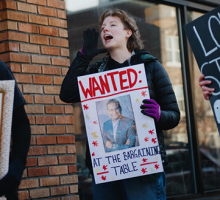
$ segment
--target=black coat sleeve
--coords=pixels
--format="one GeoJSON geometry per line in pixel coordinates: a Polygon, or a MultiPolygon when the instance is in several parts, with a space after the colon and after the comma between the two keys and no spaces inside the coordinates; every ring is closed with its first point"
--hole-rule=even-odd
{"type": "Polygon", "coordinates": [[[167,73],[163,66],[157,61],[150,64],[155,66],[153,66],[153,77],[152,77],[154,89],[155,90],[156,98],[157,103],[160,105],[161,111],[161,116],[159,121],[156,125],[161,128],[159,129],[166,130],[171,129],[177,126],[180,120],[180,113],[175,95],[174,91],[173,90],[171,82],[167,73]]]}
{"type": "Polygon", "coordinates": [[[78,85],[77,78],[79,76],[85,75],[88,67],[91,60],[87,57],[79,52],[78,51],[77,55],[73,61],[65,77],[61,86],[60,97],[61,100],[67,103],[72,103],[79,102],[80,100],[78,85]]]}

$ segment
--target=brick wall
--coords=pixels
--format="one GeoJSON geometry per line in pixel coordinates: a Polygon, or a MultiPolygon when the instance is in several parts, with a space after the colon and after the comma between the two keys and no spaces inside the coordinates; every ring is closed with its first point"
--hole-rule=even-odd
{"type": "Polygon", "coordinates": [[[73,109],[71,105],[66,104],[59,99],[60,86],[70,64],[69,56],[66,14],[64,1],[60,0],[28,0],[12,1],[4,0],[0,2],[0,59],[7,63],[10,67],[19,85],[19,87],[27,103],[25,107],[27,113],[31,124],[32,137],[25,172],[24,170],[23,179],[19,188],[19,199],[29,199],[78,200],[78,178],[76,174],[77,169],[75,163],[76,163],[74,130],[72,113],[73,109]]]}

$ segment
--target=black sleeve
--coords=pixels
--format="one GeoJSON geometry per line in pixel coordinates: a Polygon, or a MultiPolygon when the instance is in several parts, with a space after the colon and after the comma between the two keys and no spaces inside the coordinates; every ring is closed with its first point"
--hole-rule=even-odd
{"type": "MultiPolygon", "coordinates": [[[[15,80],[13,75],[10,69],[5,63],[0,60],[0,81],[3,80],[15,80]]],[[[26,103],[20,91],[16,82],[15,83],[14,100],[14,109],[16,109],[20,106],[25,104],[26,103]]]]}
{"type": "Polygon", "coordinates": [[[30,144],[31,133],[29,120],[26,113],[23,105],[22,105],[15,109],[13,113],[12,126],[12,144],[11,155],[12,161],[17,158],[21,160],[24,163],[26,163],[26,159],[27,157],[28,151],[30,144]]]}
{"type": "Polygon", "coordinates": [[[162,129],[162,130],[166,130],[171,129],[175,127],[179,124],[180,118],[180,113],[175,95],[174,91],[173,90],[171,82],[167,73],[163,66],[157,61],[152,63],[150,63],[154,65],[153,69],[153,83],[156,95],[156,99],[158,104],[160,105],[161,111],[161,116],[159,121],[156,125],[162,129]]]}
{"type": "Polygon", "coordinates": [[[79,76],[85,75],[88,67],[91,60],[87,57],[79,52],[78,52],[76,57],[73,61],[65,77],[61,86],[60,97],[61,100],[67,103],[72,103],[79,102],[80,100],[78,85],[77,78],[79,76]]]}

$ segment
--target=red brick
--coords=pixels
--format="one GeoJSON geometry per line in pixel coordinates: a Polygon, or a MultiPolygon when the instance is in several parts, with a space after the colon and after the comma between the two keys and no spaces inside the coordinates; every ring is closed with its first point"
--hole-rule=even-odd
{"type": "Polygon", "coordinates": [[[43,15],[55,17],[57,16],[56,9],[44,7],[39,6],[38,9],[38,13],[41,15],[43,15]]]}
{"type": "Polygon", "coordinates": [[[65,154],[66,152],[66,146],[62,146],[58,145],[60,146],[50,146],[46,147],[48,148],[48,154],[65,154]]]}
{"type": "Polygon", "coordinates": [[[26,93],[33,93],[40,94],[44,91],[42,91],[42,86],[34,85],[23,85],[23,92],[26,93]]]}
{"type": "Polygon", "coordinates": [[[74,125],[68,125],[70,126],[66,126],[66,133],[71,134],[75,133],[75,129],[74,125]]]}
{"type": "Polygon", "coordinates": [[[44,86],[44,93],[47,94],[60,94],[60,87],[56,86],[44,86]]]}
{"type": "Polygon", "coordinates": [[[38,179],[29,179],[27,180],[22,180],[19,186],[19,189],[22,189],[35,188],[39,186],[38,181],[38,179]]]}
{"type": "Polygon", "coordinates": [[[3,21],[5,22],[1,22],[0,25],[0,31],[7,30],[17,30],[17,22],[9,21],[3,21]]]}
{"type": "Polygon", "coordinates": [[[10,31],[6,32],[5,32],[1,34],[1,38],[0,39],[2,41],[7,40],[11,40],[24,42],[28,42],[28,35],[23,33],[14,32],[10,31]]]}
{"type": "Polygon", "coordinates": [[[32,63],[43,64],[50,64],[50,57],[46,56],[41,56],[34,55],[30,56],[32,57],[32,63]]]}
{"type": "Polygon", "coordinates": [[[68,31],[64,29],[59,29],[59,36],[61,37],[68,38],[68,31]]]}
{"type": "Polygon", "coordinates": [[[29,199],[29,195],[28,191],[18,191],[18,196],[19,200],[24,200],[29,199]]]}
{"type": "Polygon", "coordinates": [[[43,187],[52,186],[59,185],[59,177],[52,177],[48,178],[41,178],[40,181],[40,186],[43,187]]]}
{"type": "Polygon", "coordinates": [[[65,126],[47,126],[47,134],[65,134],[65,126]]]}
{"type": "Polygon", "coordinates": [[[65,2],[61,0],[47,0],[47,5],[48,7],[52,7],[61,9],[65,9],[65,2]]]}
{"type": "Polygon", "coordinates": [[[49,18],[49,25],[52,26],[64,28],[67,28],[67,21],[65,20],[54,18],[49,18]]]}
{"type": "Polygon", "coordinates": [[[28,18],[27,14],[18,12],[16,11],[7,11],[7,19],[18,21],[28,22],[28,18]]]}
{"type": "Polygon", "coordinates": [[[18,83],[18,87],[21,92],[22,92],[22,85],[18,83]]]}
{"type": "Polygon", "coordinates": [[[35,95],[34,100],[35,98],[35,103],[40,104],[53,104],[53,96],[49,96],[35,95]]]}
{"type": "Polygon", "coordinates": [[[46,147],[40,146],[34,147],[30,146],[28,153],[29,156],[42,155],[46,155],[46,147]]]}
{"type": "Polygon", "coordinates": [[[1,1],[0,4],[0,10],[6,9],[10,9],[15,10],[17,9],[16,4],[16,2],[10,1],[1,1]]]}
{"type": "Polygon", "coordinates": [[[0,11],[0,21],[6,20],[7,18],[7,12],[6,11],[2,11],[1,13],[0,11]]]}
{"type": "Polygon", "coordinates": [[[16,74],[14,74],[14,76],[17,82],[20,83],[31,83],[32,82],[31,75],[16,74]]]}
{"type": "Polygon", "coordinates": [[[30,3],[40,5],[46,6],[46,0],[27,0],[27,3],[30,3]]]}
{"type": "Polygon", "coordinates": [[[35,137],[31,137],[30,144],[31,146],[36,145],[36,138],[35,137]]]}
{"type": "Polygon", "coordinates": [[[10,61],[15,62],[30,63],[30,56],[28,55],[23,54],[9,53],[10,57],[10,61]]]}
{"type": "Polygon", "coordinates": [[[78,193],[78,185],[71,185],[70,188],[70,193],[74,194],[72,193],[78,193]]]}
{"type": "Polygon", "coordinates": [[[41,53],[44,54],[49,55],[53,55],[58,56],[59,54],[59,48],[45,46],[41,46],[41,53]]]}
{"type": "Polygon", "coordinates": [[[57,14],[58,18],[66,19],[66,11],[62,10],[57,10],[57,14]]]}
{"type": "Polygon", "coordinates": [[[47,176],[48,174],[48,168],[46,167],[40,167],[36,168],[28,168],[28,176],[31,177],[32,177],[47,176]]]}
{"type": "Polygon", "coordinates": [[[19,11],[21,11],[33,13],[37,13],[37,7],[34,5],[29,4],[25,3],[17,2],[17,7],[19,11]]]}
{"type": "Polygon", "coordinates": [[[46,156],[48,157],[39,157],[38,160],[38,166],[44,166],[53,165],[57,165],[58,163],[57,157],[55,156],[50,157],[46,156]]]}
{"type": "Polygon", "coordinates": [[[28,158],[30,157],[27,158],[26,167],[33,167],[37,166],[37,159],[35,158],[28,158]]]}
{"type": "Polygon", "coordinates": [[[8,65],[13,73],[14,72],[20,73],[21,69],[20,71],[20,64],[14,63],[8,63],[8,65]]]}
{"type": "Polygon", "coordinates": [[[59,156],[58,158],[59,160],[59,164],[72,164],[76,163],[76,156],[75,155],[71,155],[65,156],[67,155],[63,156],[59,156]]]}
{"type": "Polygon", "coordinates": [[[73,114],[73,106],[69,105],[64,107],[65,109],[65,113],[68,114],[73,114]]]}
{"type": "Polygon", "coordinates": [[[25,105],[25,109],[26,113],[31,114],[43,114],[44,112],[44,106],[36,105],[25,105]]]}
{"type": "Polygon", "coordinates": [[[67,166],[52,166],[54,167],[49,167],[49,174],[50,176],[57,175],[67,174],[68,172],[67,166]]]}
{"type": "Polygon", "coordinates": [[[57,143],[60,144],[71,144],[75,143],[75,136],[57,136],[57,143]]]}
{"type": "Polygon", "coordinates": [[[62,199],[60,200],[80,200],[79,197],[79,195],[74,195],[70,196],[62,197],[62,199]]]}
{"type": "Polygon", "coordinates": [[[0,54],[1,52],[14,51],[19,51],[19,45],[20,44],[11,42],[8,42],[0,44],[0,54]]]}
{"type": "Polygon", "coordinates": [[[35,33],[39,33],[38,26],[37,25],[27,24],[22,23],[18,23],[18,30],[22,32],[35,33]]]}
{"type": "Polygon", "coordinates": [[[72,154],[76,153],[76,149],[75,145],[69,145],[68,144],[67,149],[68,154],[72,154]]]}
{"type": "Polygon", "coordinates": [[[39,28],[40,30],[40,34],[45,35],[54,36],[58,36],[58,29],[44,26],[40,26],[39,28]]]}
{"type": "Polygon", "coordinates": [[[69,57],[69,49],[61,48],[61,56],[69,57]]]}
{"type": "Polygon", "coordinates": [[[63,106],[45,106],[45,113],[48,114],[63,114],[64,113],[64,109],[63,106]]]}
{"type": "Polygon", "coordinates": [[[32,23],[46,25],[48,25],[48,21],[47,17],[40,16],[36,15],[29,15],[29,22],[32,23]]]}
{"type": "Polygon", "coordinates": [[[30,198],[33,199],[38,198],[49,197],[50,195],[49,189],[47,188],[45,189],[40,189],[30,190],[30,198]]]}
{"type": "Polygon", "coordinates": [[[55,123],[54,116],[36,116],[36,124],[54,124],[55,123]]]}
{"type": "Polygon", "coordinates": [[[73,124],[74,123],[73,116],[56,116],[56,124],[73,124]]]}
{"type": "Polygon", "coordinates": [[[65,58],[57,58],[53,57],[52,60],[52,65],[65,66],[70,66],[70,60],[65,58]]]}
{"type": "Polygon", "coordinates": [[[27,178],[27,170],[26,168],[23,172],[22,177],[23,178],[27,178]]]}
{"type": "Polygon", "coordinates": [[[28,115],[28,117],[30,124],[35,124],[35,116],[32,116],[28,115]]]}
{"type": "Polygon", "coordinates": [[[0,41],[3,41],[8,40],[8,32],[2,32],[4,33],[0,33],[0,41]]]}
{"type": "Polygon", "coordinates": [[[21,44],[20,45],[20,50],[24,52],[35,53],[39,54],[39,46],[37,45],[21,44]]]}
{"type": "Polygon", "coordinates": [[[38,74],[41,73],[41,66],[37,65],[33,65],[23,64],[21,66],[22,70],[22,74],[23,73],[38,74]]]}
{"type": "Polygon", "coordinates": [[[25,99],[26,103],[31,104],[33,104],[33,95],[23,95],[24,99],[25,99]]]}
{"type": "Polygon", "coordinates": [[[62,75],[65,76],[66,76],[67,72],[68,72],[69,68],[62,68],[62,75]]]}
{"type": "Polygon", "coordinates": [[[40,136],[35,138],[37,138],[37,145],[53,144],[56,144],[56,136],[40,136]]]}
{"type": "Polygon", "coordinates": [[[51,85],[52,83],[52,77],[50,76],[43,76],[33,75],[33,83],[36,84],[43,84],[43,85],[47,84],[51,85]]]}
{"type": "Polygon", "coordinates": [[[70,165],[69,167],[68,165],[68,170],[69,174],[76,173],[77,173],[77,165],[70,165]]]}
{"type": "Polygon", "coordinates": [[[34,135],[42,135],[46,133],[45,128],[45,126],[41,126],[37,125],[38,126],[31,126],[31,134],[34,135]]]}
{"type": "Polygon", "coordinates": [[[55,104],[68,104],[62,101],[61,100],[59,97],[60,96],[55,96],[55,104]]]}
{"type": "Polygon", "coordinates": [[[50,45],[52,46],[65,47],[69,47],[69,44],[67,39],[55,38],[50,38],[50,45]]]}
{"type": "Polygon", "coordinates": [[[51,193],[51,196],[64,195],[69,193],[69,187],[67,186],[61,186],[59,187],[55,187],[50,189],[51,193]]]}
{"type": "Polygon", "coordinates": [[[62,176],[60,179],[60,181],[62,185],[67,184],[79,183],[78,182],[78,176],[76,175],[70,175],[66,176],[62,176]]]}
{"type": "Polygon", "coordinates": [[[32,43],[44,45],[49,45],[48,37],[35,35],[30,35],[30,43],[32,43]]]}
{"type": "Polygon", "coordinates": [[[42,66],[43,75],[44,74],[59,75],[61,75],[61,68],[60,67],[56,67],[42,66]]]}

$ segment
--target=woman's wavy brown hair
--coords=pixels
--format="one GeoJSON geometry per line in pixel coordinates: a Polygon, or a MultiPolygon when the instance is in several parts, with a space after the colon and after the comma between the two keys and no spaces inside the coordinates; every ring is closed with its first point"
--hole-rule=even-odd
{"type": "Polygon", "coordinates": [[[128,16],[126,12],[122,10],[118,9],[113,9],[115,10],[108,9],[110,10],[107,10],[100,16],[99,21],[99,26],[101,27],[106,17],[111,16],[116,16],[120,18],[124,26],[125,30],[130,30],[132,31],[132,35],[129,38],[127,43],[127,47],[130,52],[131,52],[134,50],[138,50],[143,49],[144,45],[143,46],[143,41],[141,40],[141,36],[138,28],[136,24],[136,22],[133,17],[128,16]]]}

